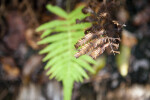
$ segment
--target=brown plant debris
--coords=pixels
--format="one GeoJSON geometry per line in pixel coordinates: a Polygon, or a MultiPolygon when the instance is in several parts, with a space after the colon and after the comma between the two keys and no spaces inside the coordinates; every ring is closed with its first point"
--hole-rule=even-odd
{"type": "Polygon", "coordinates": [[[136,14],[135,17],[133,19],[133,23],[138,26],[139,25],[146,24],[149,20],[150,22],[150,5],[147,5],[143,10],[138,13],[137,12],[137,16],[136,14]]]}
{"type": "MultiPolygon", "coordinates": [[[[108,49],[111,54],[111,51],[114,55],[121,52],[117,51],[119,47],[119,42],[122,40],[120,39],[122,28],[126,25],[119,23],[120,22],[116,21],[115,16],[116,11],[118,8],[119,7],[117,3],[113,0],[112,0],[108,2],[105,2],[101,3],[100,7],[97,11],[96,7],[91,4],[96,4],[94,3],[89,3],[89,5],[87,7],[83,8],[82,12],[86,14],[88,13],[92,14],[91,15],[81,20],[77,19],[77,23],[86,22],[91,22],[92,24],[93,25],[89,28],[85,30],[85,36],[81,39],[75,44],[76,49],[80,48],[76,54],[75,55],[76,59],[77,58],[85,54],[89,54],[93,59],[95,59],[100,55],[107,49],[108,49]]],[[[96,2],[95,0],[94,2],[96,2]]],[[[98,5],[98,2],[97,3],[98,5]]]]}

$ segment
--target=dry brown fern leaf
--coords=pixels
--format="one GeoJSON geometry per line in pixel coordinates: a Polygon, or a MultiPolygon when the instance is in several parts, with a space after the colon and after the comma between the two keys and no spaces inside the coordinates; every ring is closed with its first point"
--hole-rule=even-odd
{"type": "Polygon", "coordinates": [[[115,56],[115,53],[119,53],[121,52],[117,51],[119,47],[119,44],[121,40],[120,38],[122,29],[124,25],[115,20],[115,14],[117,10],[118,6],[116,2],[117,1],[111,0],[108,1],[110,2],[106,2],[106,0],[102,3],[101,4],[99,9],[97,9],[95,5],[97,4],[98,5],[99,3],[95,1],[91,1],[93,2],[88,4],[90,5],[86,6],[88,7],[83,8],[82,12],[86,14],[89,13],[91,15],[81,20],[79,20],[77,19],[76,23],[87,22],[91,22],[92,24],[93,25],[89,28],[85,30],[85,36],[81,39],[75,44],[76,49],[80,48],[76,54],[75,55],[76,58],[80,57],[81,55],[88,54],[94,59],[95,59],[100,55],[107,49],[108,49],[108,51],[113,53],[115,56]]]}

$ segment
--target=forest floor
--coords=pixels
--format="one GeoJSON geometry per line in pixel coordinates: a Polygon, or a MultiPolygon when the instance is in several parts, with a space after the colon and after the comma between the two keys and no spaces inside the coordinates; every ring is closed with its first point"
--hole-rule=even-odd
{"type": "MultiPolygon", "coordinates": [[[[37,45],[37,43],[40,39],[41,32],[35,32],[35,29],[40,25],[48,21],[51,21],[59,18],[46,10],[45,6],[49,3],[56,5],[66,10],[66,0],[14,0],[0,0],[0,65],[0,100],[62,100],[63,96],[62,89],[62,84],[54,80],[49,80],[45,73],[46,72],[43,67],[46,64],[41,61],[44,56],[38,54],[39,50],[45,46],[37,45]]],[[[72,100],[150,100],[150,35],[150,0],[121,0],[121,6],[117,14],[117,19],[124,22],[127,26],[123,29],[122,36],[122,40],[121,47],[126,47],[122,49],[120,47],[122,54],[119,59],[124,59],[127,65],[125,68],[124,66],[120,67],[117,64],[116,56],[113,55],[103,54],[106,58],[106,64],[104,68],[100,70],[97,66],[93,68],[97,68],[97,73],[95,76],[91,76],[91,80],[87,80],[83,83],[75,83],[72,100]],[[124,72],[121,71],[125,71],[126,75],[124,77],[124,72]],[[129,54],[126,52],[130,52],[129,54]]],[[[85,4],[84,0],[71,0],[71,11],[78,5],[85,4]]],[[[96,60],[98,63],[102,57],[96,60]]],[[[99,0],[100,3],[103,0],[99,0]]]]}

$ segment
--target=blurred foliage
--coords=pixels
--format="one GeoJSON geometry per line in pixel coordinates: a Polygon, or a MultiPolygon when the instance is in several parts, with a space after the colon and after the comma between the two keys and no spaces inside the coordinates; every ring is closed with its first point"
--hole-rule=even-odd
{"type": "Polygon", "coordinates": [[[96,74],[100,72],[99,71],[105,67],[106,63],[106,57],[104,56],[99,57],[96,61],[97,62],[94,67],[94,69],[96,72],[96,74]]]}
{"type": "MultiPolygon", "coordinates": [[[[2,0],[0,4],[2,9],[0,9],[0,100],[35,100],[39,99],[46,100],[63,100],[62,87],[61,82],[56,82],[56,80],[49,80],[48,76],[44,73],[50,70],[44,70],[43,66],[47,63],[42,63],[41,60],[44,55],[37,55],[38,50],[42,48],[48,44],[42,45],[37,45],[37,43],[40,39],[41,32],[35,32],[35,28],[40,25],[46,22],[51,21],[52,24],[55,19],[59,19],[62,21],[70,20],[71,19],[73,24],[75,20],[71,18],[70,19],[68,13],[66,18],[62,18],[60,12],[55,15],[45,9],[46,4],[52,4],[61,8],[66,9],[66,0],[2,0]]],[[[120,51],[120,55],[108,55],[105,53],[101,56],[96,59],[97,64],[92,67],[96,73],[90,76],[90,79],[86,80],[81,84],[75,82],[73,90],[72,100],[138,100],[149,100],[150,94],[150,52],[150,13],[150,0],[120,0],[117,2],[121,2],[121,7],[116,10],[115,19],[126,24],[121,37],[120,51]],[[125,39],[124,39],[124,33],[129,33],[125,39]],[[127,76],[123,76],[122,72],[126,72],[127,76]],[[134,38],[131,38],[133,34],[134,38]]],[[[62,33],[55,31],[55,30],[61,27],[66,29],[65,25],[61,25],[58,20],[58,26],[53,24],[44,26],[45,35],[51,33],[51,37],[62,33]],[[53,27],[49,31],[49,27],[53,27]]],[[[71,7],[70,10],[71,12],[76,6],[88,4],[90,0],[70,0],[71,7]]],[[[55,41],[50,43],[52,45],[58,41],[62,41],[64,36],[65,40],[67,37],[63,35],[62,37],[55,41]]],[[[95,5],[98,10],[100,6],[96,3],[95,5]]],[[[57,48],[62,47],[58,45],[53,51],[57,50],[57,48]]],[[[100,4],[104,1],[102,0],[98,0],[100,4]]],[[[78,14],[72,16],[83,16],[78,14]]],[[[71,35],[75,35],[73,30],[71,35]]],[[[58,63],[63,59],[56,61],[58,63]]],[[[41,36],[44,38],[49,36],[41,36]]],[[[56,57],[52,57],[51,62],[54,58],[56,57]]],[[[70,66],[71,69],[74,66],[70,66]]],[[[62,31],[64,32],[69,33],[66,31],[62,31]]],[[[78,36],[80,37],[83,33],[78,36]]],[[[68,58],[68,55],[65,56],[68,58]]]]}
{"type": "Polygon", "coordinates": [[[128,73],[129,64],[129,60],[130,56],[131,48],[128,47],[124,45],[122,45],[121,48],[121,53],[119,56],[118,54],[116,58],[119,69],[120,73],[122,76],[126,76],[128,73]]]}

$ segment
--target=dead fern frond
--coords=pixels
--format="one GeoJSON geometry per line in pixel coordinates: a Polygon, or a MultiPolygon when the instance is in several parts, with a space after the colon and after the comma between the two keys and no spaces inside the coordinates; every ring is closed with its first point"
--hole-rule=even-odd
{"type": "MultiPolygon", "coordinates": [[[[85,54],[89,54],[93,59],[95,59],[100,55],[107,49],[115,55],[116,53],[120,53],[121,52],[117,51],[119,47],[119,42],[122,40],[120,39],[122,28],[126,25],[119,23],[119,22],[115,20],[115,17],[116,9],[118,6],[115,2],[114,0],[109,1],[111,2],[106,2],[101,4],[99,9],[97,11],[97,8],[93,5],[91,4],[96,4],[94,3],[89,3],[89,5],[87,7],[83,8],[82,12],[86,14],[89,13],[90,13],[90,16],[86,17],[85,18],[81,20],[77,19],[76,22],[78,23],[87,22],[91,22],[92,24],[93,25],[89,28],[85,30],[85,36],[78,41],[75,45],[75,46],[77,50],[80,46],[81,47],[75,55],[76,59],[77,58],[85,54]]],[[[98,3],[98,2],[96,3],[97,5],[98,3]]]]}

